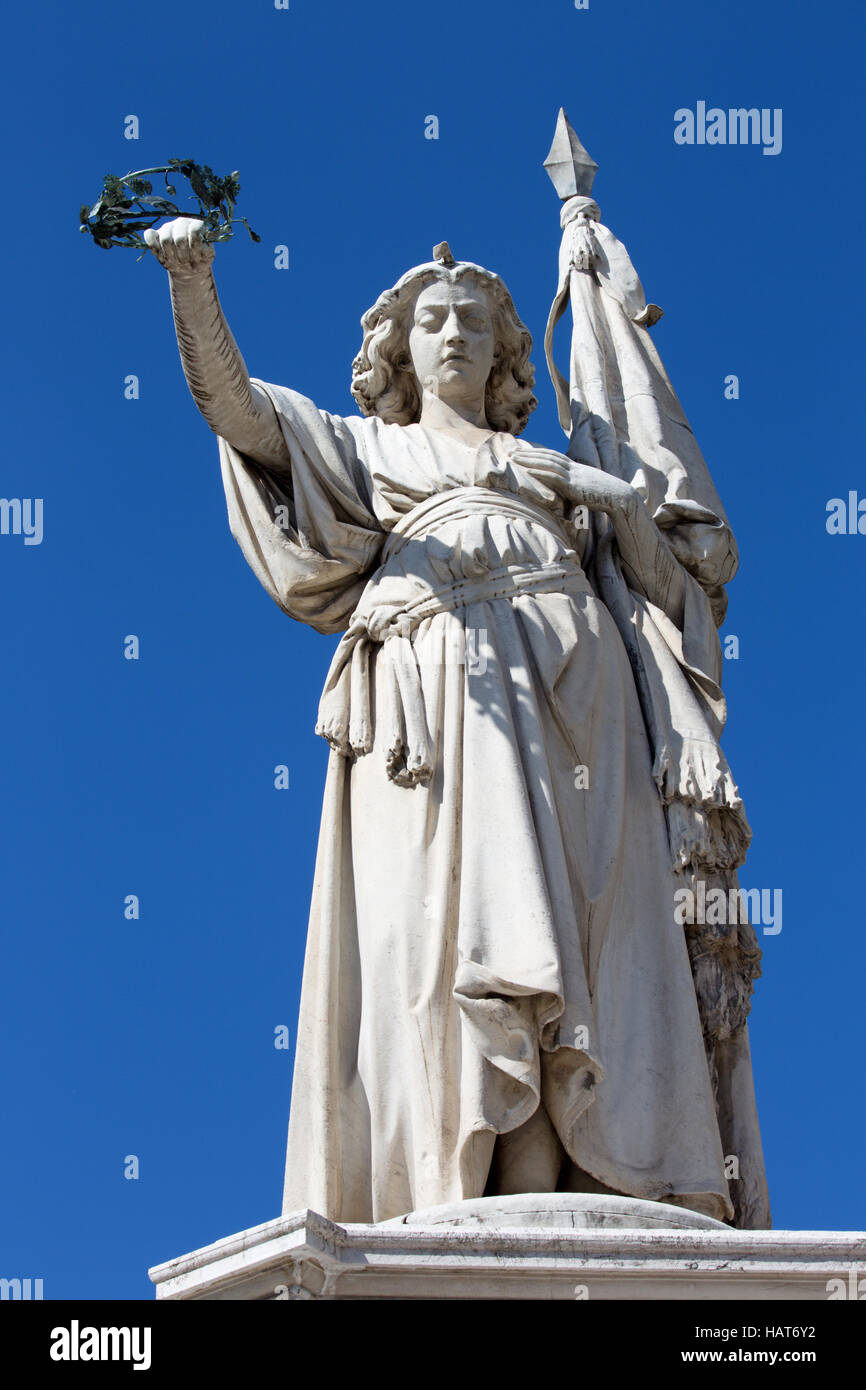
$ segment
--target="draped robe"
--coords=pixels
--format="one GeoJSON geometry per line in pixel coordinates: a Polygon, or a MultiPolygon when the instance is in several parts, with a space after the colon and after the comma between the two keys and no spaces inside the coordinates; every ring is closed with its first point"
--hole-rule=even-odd
{"type": "Polygon", "coordinates": [[[511,458],[516,439],[496,432],[477,449],[423,426],[331,415],[291,390],[259,382],[277,413],[292,463],[254,461],[219,440],[231,528],[256,576],[284,612],[324,633],[343,633],[321,701],[318,729],[331,743],[309,924],[289,1128],[284,1211],[309,1207],[337,1221],[379,1221],[425,1206],[484,1195],[494,1137],[517,1129],[543,1104],[574,1168],[617,1193],[684,1204],[731,1221],[733,1208],[685,936],[673,913],[677,879],[633,673],[622,637],[583,565],[591,532],[574,524],[573,510],[511,458]]]}

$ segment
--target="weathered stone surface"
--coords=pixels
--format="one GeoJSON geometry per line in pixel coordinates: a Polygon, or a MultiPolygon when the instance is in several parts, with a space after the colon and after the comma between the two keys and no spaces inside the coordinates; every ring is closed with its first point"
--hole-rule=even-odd
{"type": "Polygon", "coordinates": [[[866,1275],[866,1232],[739,1232],[700,1215],[664,1205],[617,1197],[533,1194],[455,1204],[378,1224],[336,1224],[312,1212],[294,1212],[152,1269],[158,1299],[191,1300],[367,1299],[567,1299],[826,1300],[841,1280],[845,1289],[866,1275]]]}
{"type": "Polygon", "coordinates": [[[656,319],[625,248],[604,225],[590,193],[595,166],[561,112],[548,168],[563,202],[559,282],[546,344],[568,452],[523,440],[535,400],[530,337],[500,276],[437,245],[433,260],[407,271],[366,313],[351,386],[362,415],[334,416],[289,388],[251,378],[223,315],[200,222],[181,217],[146,237],[169,277],[177,335],[188,386],[218,440],[231,529],[258,580],[289,616],[340,638],[320,704],[317,728],[331,746],[305,965],[287,1153],[284,1212],[311,1207],[350,1232],[418,1208],[525,1192],[613,1195],[688,1209],[747,1228],[770,1225],[745,1020],[760,953],[749,921],[695,922],[676,916],[679,893],[707,880],[727,904],[750,836],[742,803],[719,742],[724,721],[718,625],[738,554],[720,499],[646,329],[656,319]],[[552,361],[552,327],[569,307],[573,323],[568,382],[552,361]]]}

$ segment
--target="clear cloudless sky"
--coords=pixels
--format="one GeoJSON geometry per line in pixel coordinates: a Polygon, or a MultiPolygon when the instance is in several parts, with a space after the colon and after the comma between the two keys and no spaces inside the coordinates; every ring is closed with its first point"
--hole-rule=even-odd
{"type": "Polygon", "coordinates": [[[296,388],[333,413],[355,412],[348,385],[363,310],[438,241],[502,274],[536,340],[539,405],[527,437],[555,447],[562,442],[540,343],[556,277],[559,202],[543,168],[560,103],[600,167],[594,189],[605,222],[627,245],[648,295],[666,310],[653,335],[728,509],[742,553],[724,632],[739,636],[740,658],[724,663],[730,717],[725,745],[755,833],[742,885],[783,890],[783,931],[766,937],[752,1020],[755,1074],[776,1227],[863,1229],[864,814],[864,535],[828,535],[827,500],[866,492],[863,446],[863,8],[852,0],[592,1],[444,0],[429,6],[388,0],[293,0],[286,11],[266,1],[45,4],[8,13],[3,91],[3,497],[44,499],[43,543],[0,535],[3,665],[0,695],[3,932],[0,1276],[44,1278],[45,1297],[148,1299],[147,1267],[279,1214],[293,1053],[273,1046],[279,1024],[294,1034],[327,747],[313,732],[317,700],[335,642],[287,619],[259,587],[228,531],[215,441],[188,396],[174,343],[165,272],[128,250],[100,251],[76,230],[79,203],[95,200],[104,176],[187,156],[242,175],[239,207],[264,239],[218,246],[215,268],[223,305],[252,374],[296,388]],[[697,105],[782,109],[783,149],[675,144],[674,111],[697,105]],[[123,659],[125,635],[140,636],[140,661],[123,659]],[[290,790],[274,789],[275,765],[290,767],[290,790]],[[140,896],[140,920],[124,919],[126,895],[140,896]],[[127,374],[139,376],[140,400],[123,398],[127,374]],[[125,116],[139,117],[140,139],[124,139],[125,116]],[[739,376],[739,400],[724,399],[726,375],[739,376]],[[290,269],[274,268],[276,245],[289,246],[290,269]],[[139,1157],[139,1180],[124,1178],[126,1156],[139,1157]],[[426,116],[439,117],[439,140],[425,139],[426,116]]]}

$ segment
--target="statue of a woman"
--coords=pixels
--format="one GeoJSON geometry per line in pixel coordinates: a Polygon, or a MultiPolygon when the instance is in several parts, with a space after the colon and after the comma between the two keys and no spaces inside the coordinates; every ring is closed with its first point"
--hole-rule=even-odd
{"type": "Polygon", "coordinates": [[[685,935],[673,909],[677,881],[632,668],[619,629],[586,573],[595,517],[606,514],[625,570],[655,608],[677,621],[691,580],[633,486],[597,469],[519,440],[534,406],[531,340],[500,277],[437,247],[432,262],[412,269],[367,312],[351,390],[364,415],[333,416],[291,390],[252,379],[224,320],[199,222],[181,218],[147,237],[169,277],[177,334],[189,388],[219,443],[231,528],[255,574],[284,612],[326,634],[342,633],[322,697],[317,728],[331,745],[311,910],[289,1131],[284,1210],[309,1207],[337,1221],[377,1221],[447,1201],[518,1192],[608,1192],[673,1202],[731,1222],[735,1205],[685,935]]]}

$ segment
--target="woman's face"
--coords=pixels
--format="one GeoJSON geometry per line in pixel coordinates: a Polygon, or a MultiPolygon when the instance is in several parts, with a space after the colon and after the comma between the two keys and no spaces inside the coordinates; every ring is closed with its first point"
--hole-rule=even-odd
{"type": "Polygon", "coordinates": [[[491,305],[483,289],[470,281],[449,283],[439,279],[420,292],[416,300],[409,335],[409,351],[414,371],[421,387],[449,403],[483,407],[485,389],[493,364],[496,347],[494,317],[491,305]]]}

